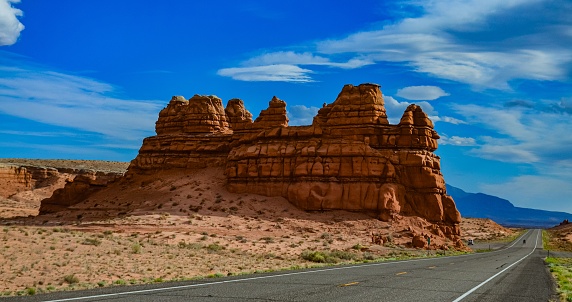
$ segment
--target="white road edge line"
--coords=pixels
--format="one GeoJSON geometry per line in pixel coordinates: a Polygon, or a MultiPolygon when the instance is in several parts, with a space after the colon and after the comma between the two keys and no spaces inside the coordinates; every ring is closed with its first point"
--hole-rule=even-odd
{"type": "Polygon", "coordinates": [[[492,276],[475,287],[465,293],[456,299],[451,302],[458,302],[462,300],[469,295],[493,279],[512,267],[513,266],[519,263],[523,260],[530,256],[535,251],[537,247],[538,239],[540,233],[541,233],[540,231],[537,235],[534,247],[532,251],[531,252],[515,262],[501,271],[492,276]]]}
{"type": "Polygon", "coordinates": [[[297,272],[266,276],[254,277],[247,278],[204,283],[169,287],[165,287],[153,289],[130,291],[117,293],[105,294],[81,297],[70,298],[42,301],[45,302],[55,302],[72,301],[107,297],[124,295],[146,293],[160,291],[183,289],[188,288],[220,284],[255,280],[260,279],[274,278],[279,277],[297,275],[321,272],[347,269],[363,267],[387,265],[399,263],[415,262],[447,258],[458,257],[460,256],[448,256],[450,257],[429,258],[406,260],[393,262],[375,263],[342,267],[338,267],[308,271],[297,272]]]}
{"type": "MultiPolygon", "coordinates": [[[[475,254],[466,254],[468,255],[447,256],[449,257],[429,258],[417,259],[389,262],[365,264],[341,267],[322,269],[309,271],[297,272],[275,275],[255,277],[240,279],[229,280],[205,283],[178,286],[157,288],[153,289],[140,290],[106,294],[69,298],[41,301],[44,302],[57,302],[74,301],[101,298],[134,294],[148,293],[153,292],[182,289],[196,287],[228,283],[240,282],[261,279],[280,277],[313,273],[329,271],[350,269],[354,268],[374,266],[388,265],[392,264],[432,260],[458,257],[474,255],[475,254]]],[[[501,251],[512,247],[515,243],[520,241],[518,238],[513,244],[507,247],[493,252],[501,251]]],[[[520,238],[526,235],[526,233],[520,236],[520,238]]]]}

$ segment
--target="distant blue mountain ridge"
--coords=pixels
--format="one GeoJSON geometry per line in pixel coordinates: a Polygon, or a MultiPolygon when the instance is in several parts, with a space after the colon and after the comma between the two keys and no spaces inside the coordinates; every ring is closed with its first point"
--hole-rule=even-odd
{"type": "Polygon", "coordinates": [[[563,212],[549,211],[526,208],[516,207],[509,201],[498,197],[481,193],[469,193],[460,189],[446,184],[447,194],[452,196],[462,217],[467,218],[488,218],[504,226],[513,227],[542,228],[549,228],[557,225],[565,219],[572,220],[572,214],[563,212]]]}

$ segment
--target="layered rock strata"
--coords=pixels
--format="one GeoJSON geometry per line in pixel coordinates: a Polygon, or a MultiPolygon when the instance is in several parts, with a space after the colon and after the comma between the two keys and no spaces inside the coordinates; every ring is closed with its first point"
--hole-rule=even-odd
{"type": "Polygon", "coordinates": [[[42,214],[59,211],[66,208],[71,205],[82,201],[83,197],[117,179],[123,177],[124,172],[106,171],[97,171],[89,169],[62,167],[53,167],[16,163],[0,163],[0,207],[9,204],[16,204],[23,208],[28,208],[33,204],[36,212],[41,199],[39,213],[42,214]]]}
{"type": "Polygon", "coordinates": [[[58,178],[59,174],[58,169],[47,167],[24,166],[9,164],[0,164],[0,182],[3,186],[0,186],[0,197],[8,198],[20,192],[32,190],[41,187],[48,186],[58,178]]]}
{"type": "Polygon", "coordinates": [[[188,101],[181,97],[174,97],[166,108],[161,111],[156,126],[157,135],[145,139],[137,157],[132,161],[128,171],[129,175],[176,168],[189,169],[217,166],[225,166],[229,191],[261,194],[268,196],[282,196],[300,208],[307,210],[331,210],[374,211],[384,220],[397,219],[400,215],[421,217],[433,223],[447,236],[459,236],[460,215],[451,197],[446,194],[439,158],[433,152],[437,147],[438,136],[431,121],[418,105],[409,105],[398,125],[390,125],[387,119],[382,94],[377,84],[363,84],[358,86],[346,85],[332,104],[324,104],[310,126],[288,126],[285,102],[274,97],[254,122],[241,100],[232,99],[224,110],[221,100],[213,96],[195,96],[188,101]]]}

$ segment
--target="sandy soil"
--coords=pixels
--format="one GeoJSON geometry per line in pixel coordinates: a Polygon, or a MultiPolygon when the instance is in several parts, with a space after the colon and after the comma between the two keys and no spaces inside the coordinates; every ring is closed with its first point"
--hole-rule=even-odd
{"type": "Polygon", "coordinates": [[[572,224],[568,223],[563,224],[559,225],[547,230],[548,234],[548,238],[549,242],[547,244],[549,250],[563,251],[572,252],[572,224]]]}
{"type": "Polygon", "coordinates": [[[461,223],[462,237],[465,242],[470,239],[481,242],[497,241],[505,238],[510,237],[518,233],[517,229],[506,228],[489,219],[479,218],[463,218],[461,223]]]}
{"type": "MultiPolygon", "coordinates": [[[[221,169],[209,169],[198,171],[172,171],[126,179],[91,196],[88,201],[77,205],[68,211],[28,218],[0,219],[0,257],[8,261],[0,261],[0,294],[13,295],[103,286],[218,276],[312,266],[317,264],[303,259],[302,254],[317,251],[332,255],[331,261],[357,261],[423,255],[435,255],[453,247],[453,242],[435,238],[429,251],[403,247],[412,239],[407,234],[431,234],[426,228],[428,224],[419,218],[409,217],[390,223],[380,221],[366,214],[341,211],[315,212],[301,211],[280,197],[267,197],[251,194],[235,194],[227,192],[224,187],[224,176],[221,169]],[[372,243],[372,234],[379,234],[383,241],[377,244],[372,243]]],[[[503,228],[487,222],[472,219],[464,221],[462,226],[470,236],[482,236],[490,238],[503,235],[503,228]],[[487,233],[487,228],[492,225],[494,230],[487,233]]]]}

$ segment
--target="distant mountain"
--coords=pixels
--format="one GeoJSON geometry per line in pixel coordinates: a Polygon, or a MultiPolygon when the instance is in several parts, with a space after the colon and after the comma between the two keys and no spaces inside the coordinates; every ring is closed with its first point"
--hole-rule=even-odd
{"type": "Polygon", "coordinates": [[[515,207],[510,201],[494,196],[481,193],[469,193],[460,189],[446,184],[447,194],[452,196],[455,201],[457,208],[463,217],[480,218],[489,218],[504,226],[527,227],[537,227],[546,228],[556,226],[565,219],[572,220],[572,214],[563,212],[549,211],[526,208],[515,207]]]}

